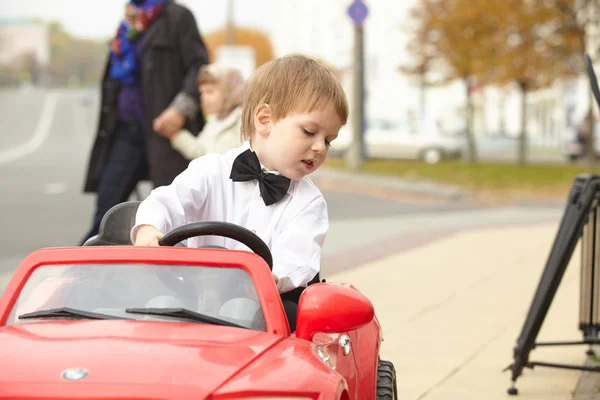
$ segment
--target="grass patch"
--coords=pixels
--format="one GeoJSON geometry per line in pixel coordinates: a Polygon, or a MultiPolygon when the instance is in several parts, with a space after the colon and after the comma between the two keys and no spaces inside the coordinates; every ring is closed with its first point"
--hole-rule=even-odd
{"type": "MultiPolygon", "coordinates": [[[[489,163],[469,164],[462,161],[450,160],[433,165],[411,160],[369,159],[364,164],[361,171],[366,173],[401,177],[405,179],[424,179],[444,184],[459,186],[470,191],[481,192],[490,192],[494,194],[514,194],[549,195],[564,196],[571,189],[576,175],[587,172],[585,165],[546,165],[534,164],[522,166],[503,163],[489,163]]],[[[325,166],[338,169],[346,168],[345,160],[339,158],[331,158],[326,161],[325,166]]]]}

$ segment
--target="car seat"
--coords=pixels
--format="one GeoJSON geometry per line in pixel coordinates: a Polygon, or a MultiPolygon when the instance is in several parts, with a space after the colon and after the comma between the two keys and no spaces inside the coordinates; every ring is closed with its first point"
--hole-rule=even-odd
{"type": "Polygon", "coordinates": [[[135,218],[140,201],[131,201],[118,204],[107,211],[101,221],[98,234],[88,239],[82,246],[96,246],[119,245],[132,245],[130,234],[131,230],[135,223],[135,218]]]}

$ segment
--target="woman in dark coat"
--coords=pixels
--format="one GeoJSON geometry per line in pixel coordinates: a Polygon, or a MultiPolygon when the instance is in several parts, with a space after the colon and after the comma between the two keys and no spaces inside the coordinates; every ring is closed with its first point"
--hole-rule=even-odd
{"type": "Polygon", "coordinates": [[[189,162],[172,148],[169,141],[156,132],[173,133],[184,127],[196,135],[203,129],[204,118],[200,110],[197,83],[197,75],[201,66],[208,63],[208,55],[193,15],[190,10],[170,0],[131,0],[126,6],[125,18],[111,44],[111,49],[102,85],[100,116],[97,135],[90,157],[84,192],[97,192],[96,209],[91,230],[87,233],[82,242],[97,234],[102,216],[113,206],[127,200],[139,181],[149,179],[155,187],[170,184],[174,178],[186,168],[189,162]]]}

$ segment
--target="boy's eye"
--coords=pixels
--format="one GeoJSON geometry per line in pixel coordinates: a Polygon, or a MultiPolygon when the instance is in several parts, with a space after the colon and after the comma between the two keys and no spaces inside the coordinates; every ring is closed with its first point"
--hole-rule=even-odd
{"type": "MultiPolygon", "coordinates": [[[[305,128],[302,128],[303,132],[307,135],[310,136],[314,136],[315,134],[315,133],[310,131],[305,128]]],[[[327,147],[330,147],[332,142],[326,139],[325,138],[325,143],[327,147]]]]}

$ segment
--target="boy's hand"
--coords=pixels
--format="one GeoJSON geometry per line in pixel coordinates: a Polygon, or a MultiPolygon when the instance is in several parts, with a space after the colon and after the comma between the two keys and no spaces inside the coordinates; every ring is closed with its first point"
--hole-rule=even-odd
{"type": "Polygon", "coordinates": [[[272,273],[272,274],[275,284],[278,284],[278,280],[279,280],[278,276],[276,274],[272,273]]]}
{"type": "Polygon", "coordinates": [[[164,235],[158,230],[154,226],[148,225],[142,225],[137,231],[134,246],[159,246],[158,242],[164,235]]]}

